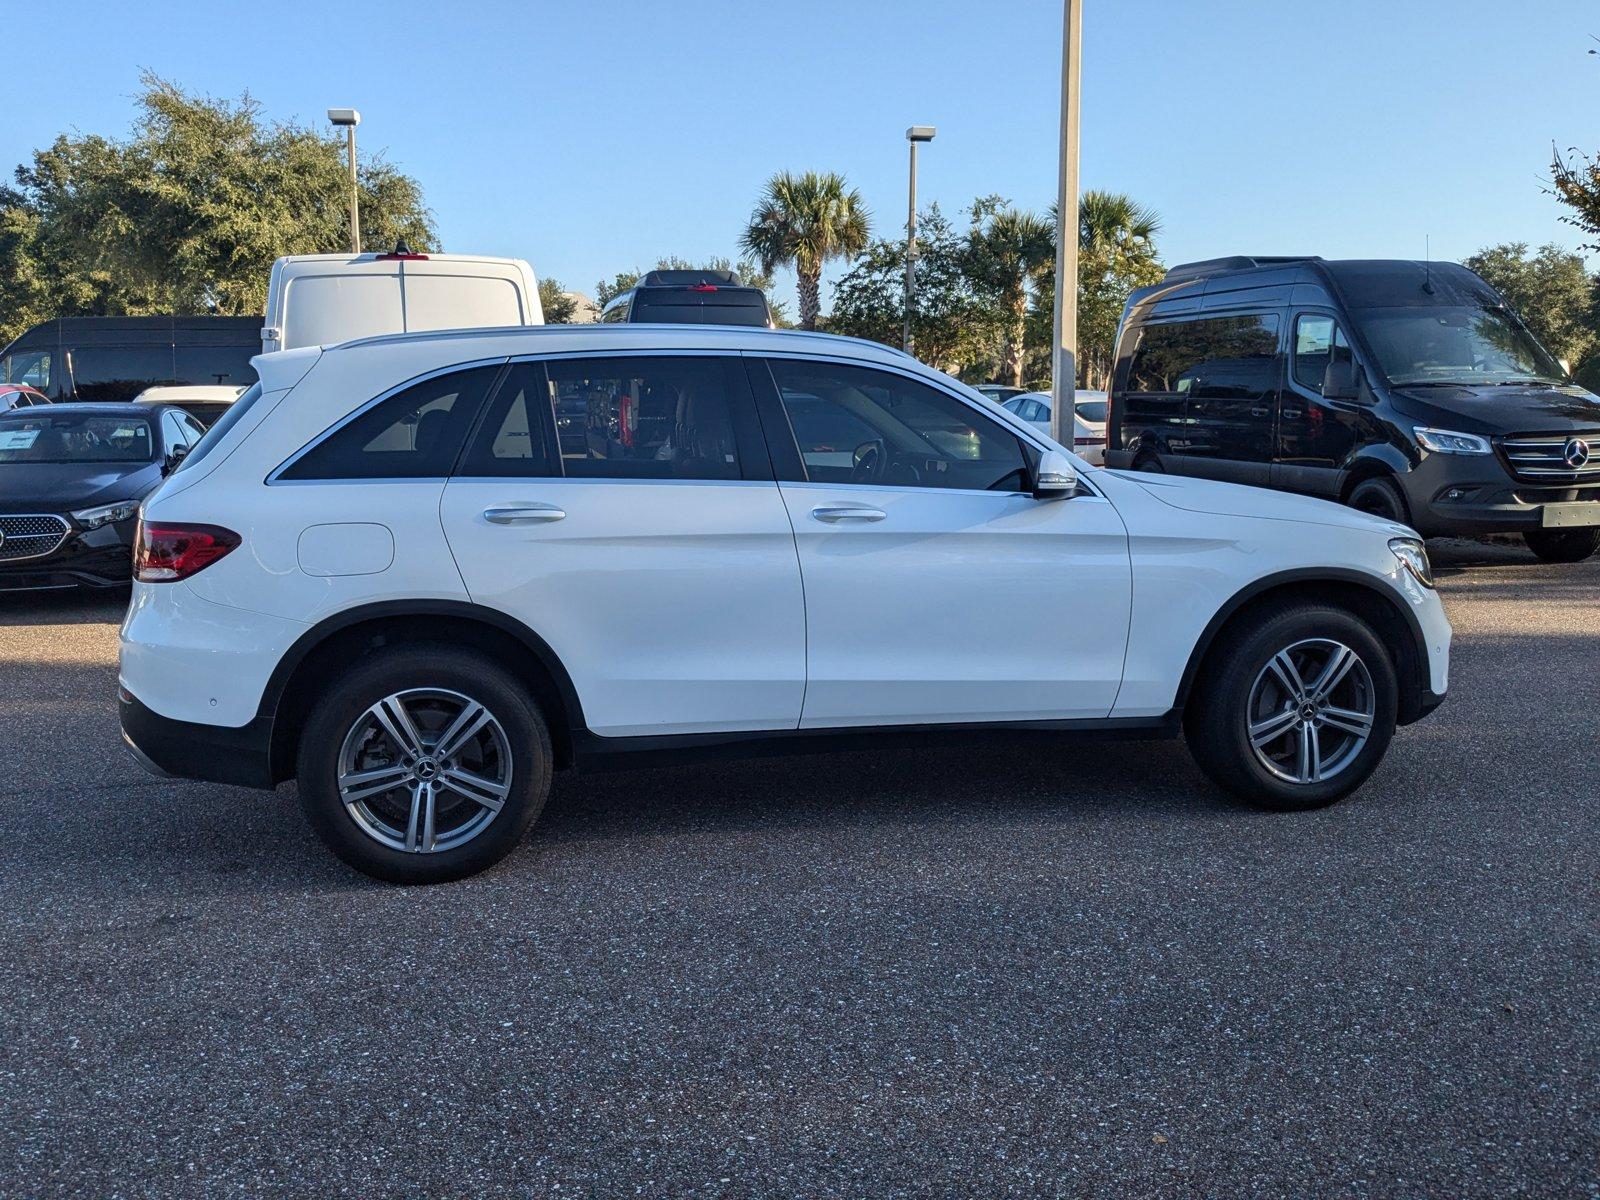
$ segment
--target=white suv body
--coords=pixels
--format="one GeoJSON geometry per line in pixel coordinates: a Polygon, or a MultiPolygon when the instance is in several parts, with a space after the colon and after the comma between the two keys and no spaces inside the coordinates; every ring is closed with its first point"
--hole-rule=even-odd
{"type": "MultiPolygon", "coordinates": [[[[1094,470],[950,378],[877,344],[818,335],[707,327],[600,325],[386,337],[258,357],[259,383],[144,505],[139,578],[122,632],[120,680],[125,734],[146,764],[176,774],[269,787],[296,775],[316,826],[347,861],[386,878],[430,880],[478,870],[514,845],[453,793],[457,840],[434,835],[436,792],[412,773],[374,811],[342,782],[427,763],[428,730],[408,753],[374,726],[319,750],[306,742],[350,678],[419,643],[480,657],[476,678],[502,670],[526,695],[548,749],[512,783],[517,730],[473,751],[513,806],[550,769],[663,750],[817,748],[843,732],[1177,733],[1185,723],[1201,764],[1233,790],[1281,808],[1331,802],[1366,778],[1394,726],[1425,714],[1445,695],[1450,631],[1413,532],[1326,502],[1215,482],[1094,470]],[[1220,714],[1228,690],[1260,779],[1230,772],[1220,714]],[[1273,648],[1248,639],[1285,613],[1288,663],[1307,677],[1275,683],[1273,648]],[[1315,678],[1355,641],[1337,696],[1315,696],[1315,678]],[[1224,668],[1265,656],[1244,688],[1224,668]],[[1276,714],[1305,702],[1304,724],[1276,714]],[[1283,723],[1266,752],[1252,742],[1283,723]]],[[[416,680],[420,725],[466,711],[469,693],[416,680]]]]}

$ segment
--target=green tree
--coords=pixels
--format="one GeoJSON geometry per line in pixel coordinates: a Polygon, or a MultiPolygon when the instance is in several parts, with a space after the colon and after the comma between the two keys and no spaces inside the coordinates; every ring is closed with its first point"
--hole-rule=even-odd
{"type": "Polygon", "coordinates": [[[967,271],[977,286],[990,294],[1003,320],[999,380],[1015,386],[1022,386],[1029,290],[1040,290],[1055,267],[1055,223],[1028,212],[1016,210],[999,197],[986,197],[974,202],[967,251],[967,271]]]}
{"type": "Polygon", "coordinates": [[[1528,244],[1517,242],[1488,247],[1465,259],[1464,264],[1492,285],[1544,345],[1571,364],[1579,364],[1600,348],[1600,333],[1595,310],[1597,279],[1588,273],[1582,256],[1549,243],[1530,255],[1528,244]]]}
{"type": "Polygon", "coordinates": [[[546,324],[565,324],[572,323],[577,313],[577,300],[568,292],[559,280],[548,277],[541,277],[538,284],[541,306],[546,324]]]}
{"type": "Polygon", "coordinates": [[[1553,154],[1552,171],[1552,191],[1570,211],[1561,218],[1598,240],[1579,247],[1585,250],[1600,251],[1600,156],[1590,157],[1573,150],[1569,159],[1558,152],[1553,154]]]}
{"type": "Polygon", "coordinates": [[[820,312],[820,280],[823,267],[831,259],[852,257],[866,248],[870,233],[870,217],[859,194],[839,174],[808,172],[798,175],[784,171],[770,178],[740,240],[741,247],[755,257],[764,272],[771,273],[781,266],[793,266],[798,280],[800,328],[815,330],[820,312]]]}
{"type": "MultiPolygon", "coordinates": [[[[956,371],[989,357],[998,329],[997,310],[968,273],[968,243],[934,205],[919,214],[916,305],[911,324],[918,357],[945,370],[956,371]]],[[[903,333],[905,241],[877,240],[868,245],[834,287],[832,308],[825,326],[830,331],[899,346],[903,333]]]]}
{"type": "MultiPolygon", "coordinates": [[[[9,300],[0,316],[0,337],[9,337],[35,321],[55,316],[166,313],[246,315],[263,311],[270,264],[279,255],[339,251],[348,245],[348,179],[343,141],[310,128],[266,120],[259,104],[247,95],[233,101],[191,95],[147,73],[129,137],[61,136],[16,170],[16,185],[0,191],[0,285],[9,300]]],[[[435,247],[435,233],[418,184],[380,159],[368,157],[357,166],[364,242],[386,248],[402,237],[420,252],[435,247]]]]}
{"type": "MultiPolygon", "coordinates": [[[[1164,273],[1154,241],[1162,226],[1156,212],[1121,194],[1091,189],[1080,199],[1078,303],[1078,386],[1103,390],[1108,385],[1114,362],[1116,332],[1130,292],[1159,281],[1164,273]]],[[[1051,360],[1054,319],[1054,287],[1037,289],[1035,307],[1029,318],[1030,362],[1037,377],[1048,377],[1054,368],[1051,360]]],[[[1048,269],[1053,281],[1054,261],[1048,269]]]]}

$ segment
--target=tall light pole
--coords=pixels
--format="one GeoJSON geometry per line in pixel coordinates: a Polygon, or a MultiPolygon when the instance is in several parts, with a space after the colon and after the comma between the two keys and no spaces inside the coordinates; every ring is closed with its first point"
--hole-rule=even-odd
{"type": "Polygon", "coordinates": [[[909,192],[905,272],[903,338],[903,349],[910,353],[912,349],[912,318],[915,290],[916,220],[917,164],[919,143],[931,142],[937,133],[934,126],[912,126],[905,131],[909,145],[909,192]]]}
{"type": "Polygon", "coordinates": [[[337,127],[345,128],[347,135],[348,167],[350,187],[350,224],[351,252],[358,255],[361,251],[361,244],[359,219],[356,145],[356,128],[361,122],[360,112],[351,108],[331,108],[327,110],[327,118],[337,127]]]}
{"type": "Polygon", "coordinates": [[[1064,0],[1055,304],[1055,325],[1053,337],[1052,434],[1056,441],[1069,448],[1074,444],[1077,325],[1079,194],[1079,142],[1081,62],[1081,0],[1064,0]]]}

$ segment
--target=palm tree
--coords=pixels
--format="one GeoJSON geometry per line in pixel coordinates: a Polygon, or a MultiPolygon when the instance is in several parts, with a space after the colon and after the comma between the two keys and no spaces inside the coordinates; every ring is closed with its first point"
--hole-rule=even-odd
{"type": "Polygon", "coordinates": [[[798,280],[800,327],[814,331],[820,310],[820,278],[823,265],[831,259],[859,254],[868,244],[870,218],[858,191],[848,187],[843,177],[835,173],[806,172],[798,175],[783,171],[770,178],[740,240],[741,247],[758,259],[763,271],[770,273],[781,266],[793,266],[798,280]]]}
{"type": "MultiPolygon", "coordinates": [[[[1154,258],[1154,236],[1161,231],[1161,222],[1154,210],[1136,203],[1127,195],[1091,189],[1081,196],[1079,218],[1079,254],[1132,259],[1154,258]]],[[[1052,219],[1058,211],[1052,206],[1052,219]]]]}
{"type": "Polygon", "coordinates": [[[974,278],[995,296],[1001,313],[1003,338],[1000,372],[1003,381],[1021,387],[1029,285],[1040,286],[1054,265],[1054,225],[1035,214],[1014,210],[999,203],[980,202],[974,209],[975,222],[968,239],[969,269],[974,278]]]}
{"type": "Polygon", "coordinates": [[[1162,225],[1154,210],[1137,203],[1125,194],[1091,190],[1081,196],[1079,216],[1079,243],[1078,360],[1082,381],[1089,387],[1105,387],[1113,365],[1116,332],[1123,307],[1132,289],[1156,282],[1163,275],[1154,240],[1162,225]]]}

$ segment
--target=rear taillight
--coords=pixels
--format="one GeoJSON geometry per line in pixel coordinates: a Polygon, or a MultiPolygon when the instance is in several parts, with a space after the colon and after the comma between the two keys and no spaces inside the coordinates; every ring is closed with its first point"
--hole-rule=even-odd
{"type": "Polygon", "coordinates": [[[705,284],[699,284],[697,285],[691,285],[688,290],[698,293],[713,293],[719,291],[715,285],[705,284]]]}
{"type": "Polygon", "coordinates": [[[149,523],[141,521],[138,527],[133,556],[134,578],[142,582],[173,582],[189,577],[225,556],[241,543],[240,535],[228,529],[207,524],[149,523]]]}

